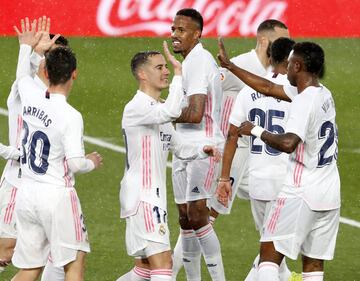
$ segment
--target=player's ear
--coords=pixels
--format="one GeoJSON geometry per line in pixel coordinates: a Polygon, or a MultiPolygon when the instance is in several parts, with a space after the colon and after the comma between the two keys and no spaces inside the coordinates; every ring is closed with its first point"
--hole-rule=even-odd
{"type": "Polygon", "coordinates": [[[146,80],[147,76],[146,73],[143,68],[140,67],[137,72],[137,76],[139,81],[144,80],[146,80]]]}
{"type": "Polygon", "coordinates": [[[72,79],[72,80],[76,80],[77,79],[77,75],[78,75],[76,68],[72,73],[72,77],[71,75],[72,79]]]}

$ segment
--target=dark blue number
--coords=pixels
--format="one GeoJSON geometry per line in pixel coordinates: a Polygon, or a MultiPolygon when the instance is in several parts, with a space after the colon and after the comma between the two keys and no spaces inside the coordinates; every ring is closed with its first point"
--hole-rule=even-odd
{"type": "Polygon", "coordinates": [[[316,167],[320,168],[330,164],[334,160],[332,159],[337,159],[337,129],[332,122],[328,121],[327,121],[322,124],[322,125],[319,131],[318,136],[319,140],[326,138],[326,139],[319,152],[318,157],[318,166],[316,167]],[[326,152],[332,147],[335,142],[335,145],[334,154],[332,155],[325,156],[326,152]]]}
{"type": "Polygon", "coordinates": [[[29,162],[31,168],[35,173],[40,174],[45,174],[49,166],[48,159],[50,151],[50,143],[48,138],[46,134],[41,131],[36,131],[32,136],[30,145],[30,149],[29,162]],[[41,146],[39,150],[40,165],[39,166],[35,164],[36,156],[36,148],[38,144],[38,140],[39,141],[41,146]]]}
{"type": "MultiPolygon", "coordinates": [[[[274,118],[282,120],[285,116],[285,112],[277,110],[269,110],[265,113],[262,109],[256,108],[252,108],[249,113],[249,120],[255,124],[260,126],[273,133],[281,134],[285,132],[284,128],[279,125],[273,124],[273,120],[274,118]]],[[[251,153],[255,153],[258,154],[262,153],[262,144],[254,144],[256,137],[251,135],[250,140],[251,153]]],[[[273,156],[277,156],[282,153],[268,145],[265,145],[265,152],[273,156]]]]}
{"type": "Polygon", "coordinates": [[[31,170],[38,174],[42,175],[46,173],[49,165],[48,160],[49,155],[50,151],[50,142],[46,134],[41,131],[35,131],[32,135],[28,145],[29,149],[27,153],[25,146],[27,144],[29,135],[29,128],[26,122],[24,120],[23,125],[24,133],[22,141],[23,153],[21,161],[22,164],[26,164],[29,160],[29,166],[31,170]],[[40,160],[39,161],[40,165],[36,165],[36,148],[38,144],[38,140],[41,146],[39,150],[39,156],[40,160]]]}
{"type": "MultiPolygon", "coordinates": [[[[273,120],[274,118],[282,120],[283,118],[284,120],[285,115],[284,111],[274,110],[269,110],[267,113],[267,124],[266,129],[271,132],[274,133],[278,134],[282,134],[286,131],[279,125],[273,124],[273,120]]],[[[266,145],[265,148],[266,152],[271,155],[276,156],[280,155],[282,153],[276,149],[275,149],[268,145],[266,145]]]]}
{"type": "MultiPolygon", "coordinates": [[[[262,110],[258,108],[254,108],[250,110],[249,115],[249,120],[254,123],[264,128],[265,127],[266,117],[266,113],[262,110]]],[[[251,153],[255,153],[258,154],[262,153],[262,145],[255,145],[254,142],[256,138],[255,136],[251,136],[250,139],[250,143],[251,153]]]]}

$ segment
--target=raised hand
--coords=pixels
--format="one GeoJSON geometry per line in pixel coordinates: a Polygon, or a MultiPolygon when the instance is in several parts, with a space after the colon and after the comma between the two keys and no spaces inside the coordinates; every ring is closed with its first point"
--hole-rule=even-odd
{"type": "Polygon", "coordinates": [[[163,43],[164,53],[166,58],[173,66],[174,70],[174,74],[177,75],[181,75],[182,73],[182,66],[180,62],[171,54],[168,48],[167,42],[165,40],[163,43]]]}
{"type": "Polygon", "coordinates": [[[229,68],[231,65],[232,64],[228,57],[226,50],[224,45],[223,38],[219,37],[218,40],[219,54],[218,52],[217,57],[221,66],[225,68],[229,68]]]}
{"type": "Polygon", "coordinates": [[[15,26],[13,26],[15,31],[17,34],[19,42],[19,44],[25,44],[30,45],[33,49],[40,39],[41,35],[36,32],[37,20],[33,20],[30,25],[30,21],[28,17],[24,18],[26,19],[21,19],[20,24],[20,30],[15,26]]]}
{"type": "Polygon", "coordinates": [[[203,151],[207,154],[212,157],[214,157],[215,162],[220,162],[221,158],[222,160],[222,156],[221,152],[214,146],[206,145],[203,147],[203,151]]]}
{"type": "Polygon", "coordinates": [[[228,203],[232,196],[232,190],[231,186],[230,179],[227,181],[221,181],[221,178],[217,186],[216,193],[215,192],[217,199],[223,206],[228,207],[228,203]]]}
{"type": "Polygon", "coordinates": [[[56,40],[60,37],[60,34],[55,35],[51,40],[49,35],[51,22],[50,19],[45,16],[38,18],[38,29],[37,34],[39,34],[40,38],[39,42],[38,42],[34,48],[34,51],[38,53],[40,55],[42,55],[47,51],[54,45],[56,40]]]}

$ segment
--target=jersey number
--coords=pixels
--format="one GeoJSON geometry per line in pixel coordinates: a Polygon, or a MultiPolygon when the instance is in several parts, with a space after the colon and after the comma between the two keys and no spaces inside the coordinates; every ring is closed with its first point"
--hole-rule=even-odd
{"type": "Polygon", "coordinates": [[[31,136],[29,140],[29,128],[26,122],[23,120],[23,125],[24,135],[22,141],[22,145],[23,153],[21,161],[22,165],[28,163],[31,170],[37,174],[42,175],[46,173],[49,165],[48,160],[49,155],[50,151],[50,144],[49,140],[47,136],[44,132],[40,131],[35,131],[31,136]],[[38,147],[38,159],[36,152],[38,147]],[[26,146],[28,147],[28,151],[26,150],[26,146]]]}
{"type": "MultiPolygon", "coordinates": [[[[282,134],[285,132],[284,128],[279,125],[273,124],[273,120],[274,118],[282,120],[285,116],[285,112],[277,110],[269,110],[266,112],[261,109],[257,108],[252,108],[249,113],[249,120],[254,123],[255,123],[269,131],[273,133],[282,134]]],[[[250,145],[251,153],[260,154],[262,153],[262,144],[255,144],[254,142],[256,138],[255,136],[250,136],[250,145]]],[[[276,156],[281,154],[281,152],[275,149],[268,145],[265,145],[265,150],[269,155],[276,156]]]]}
{"type": "Polygon", "coordinates": [[[338,148],[338,134],[336,126],[332,122],[328,121],[327,121],[322,124],[322,125],[319,131],[318,136],[319,139],[325,139],[325,141],[321,148],[319,153],[318,156],[318,166],[316,167],[320,168],[330,164],[333,160],[333,159],[337,160],[338,148]],[[327,155],[327,158],[326,156],[327,152],[331,147],[334,152],[332,155],[327,155]],[[334,147],[332,146],[335,145],[334,147]]]}

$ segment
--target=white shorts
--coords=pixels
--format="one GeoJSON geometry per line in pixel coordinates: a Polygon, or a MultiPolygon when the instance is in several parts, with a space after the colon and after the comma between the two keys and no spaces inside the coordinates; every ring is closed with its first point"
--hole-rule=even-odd
{"type": "Polygon", "coordinates": [[[10,184],[4,178],[0,186],[0,238],[9,238],[16,239],[17,235],[15,224],[15,213],[14,215],[15,207],[16,197],[18,189],[10,184]]]}
{"type": "Polygon", "coordinates": [[[127,252],[129,256],[144,258],[146,258],[159,253],[171,250],[170,244],[168,224],[167,223],[167,212],[157,207],[145,202],[140,202],[137,212],[135,215],[126,218],[126,242],[127,252]]]}
{"type": "Polygon", "coordinates": [[[44,266],[47,262],[48,258],[50,254],[55,267],[61,267],[75,260],[78,251],[90,252],[87,231],[85,226],[80,203],[74,188],[56,187],[42,184],[32,185],[23,184],[22,188],[18,192],[16,208],[15,208],[18,237],[12,262],[17,268],[35,268],[44,266]]]}
{"type": "Polygon", "coordinates": [[[172,176],[175,204],[184,204],[187,202],[212,198],[215,191],[220,165],[214,161],[213,156],[202,160],[184,161],[173,157],[173,163],[172,176]]]}
{"type": "Polygon", "coordinates": [[[281,193],[271,209],[264,226],[261,242],[273,241],[276,250],[288,257],[295,260],[300,252],[304,256],[316,259],[327,260],[333,259],[339,223],[340,209],[336,209],[327,211],[314,211],[310,209],[304,200],[300,197],[283,197],[281,193]]]}
{"type": "Polygon", "coordinates": [[[238,147],[235,152],[230,172],[230,177],[232,189],[232,198],[228,203],[228,207],[223,206],[217,199],[216,197],[212,197],[210,204],[213,209],[220,214],[230,214],[233,203],[236,195],[243,199],[249,199],[249,191],[247,181],[248,168],[248,164],[249,148],[247,147],[238,147]]]}
{"type": "Polygon", "coordinates": [[[266,201],[250,198],[251,208],[252,213],[256,228],[260,233],[261,236],[261,231],[263,230],[264,224],[265,223],[271,209],[271,206],[277,201],[266,201]]]}

